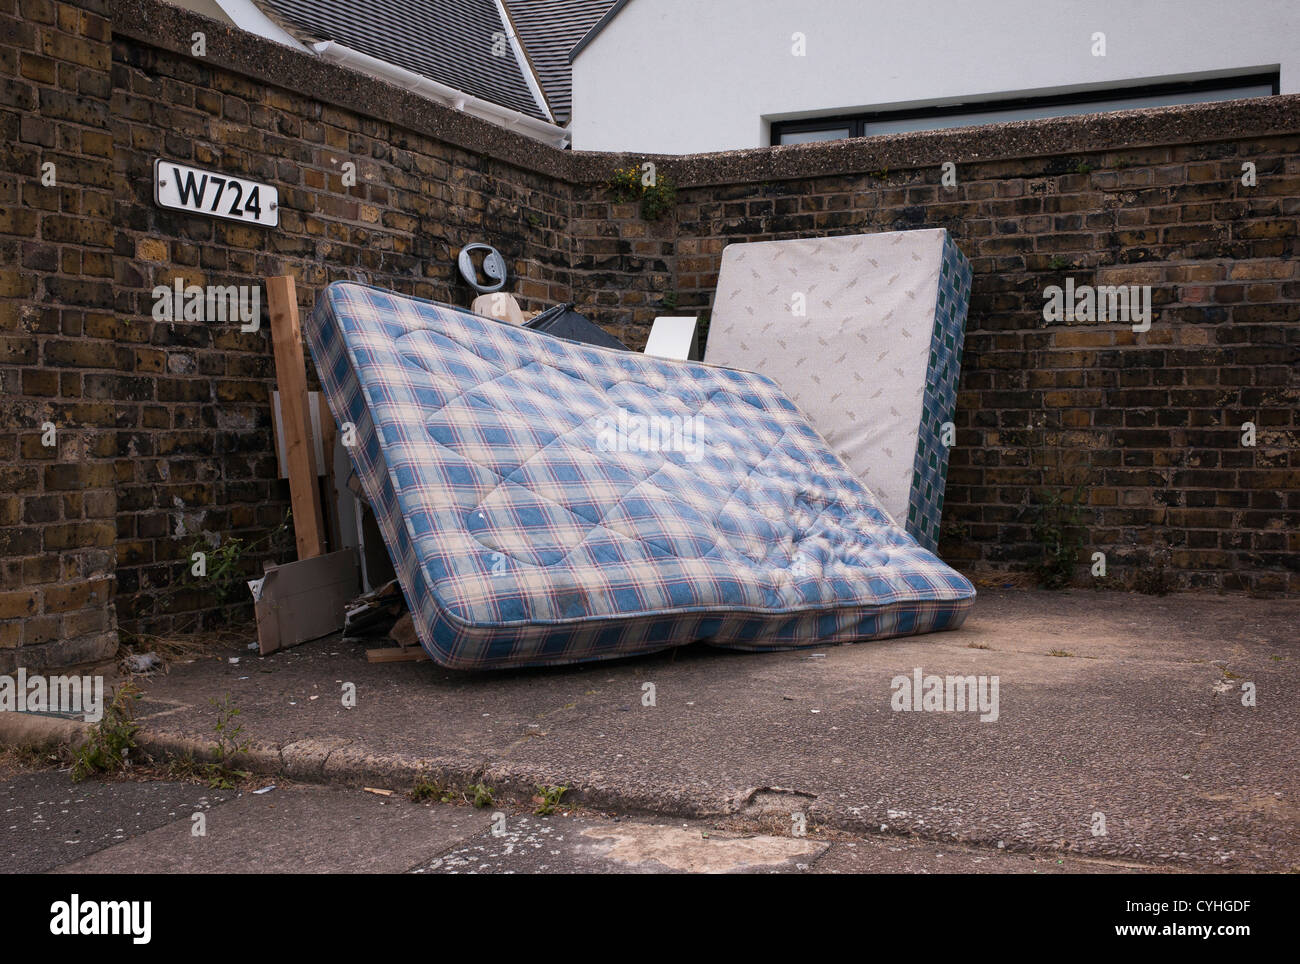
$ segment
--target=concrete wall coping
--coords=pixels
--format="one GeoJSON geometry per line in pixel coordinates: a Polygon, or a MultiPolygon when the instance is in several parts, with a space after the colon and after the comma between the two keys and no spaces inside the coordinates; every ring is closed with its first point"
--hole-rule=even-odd
{"type": "Polygon", "coordinates": [[[1269,97],[1007,122],[996,124],[684,156],[673,159],[673,166],[684,186],[701,186],[938,166],[947,161],[963,164],[1124,150],[1300,133],[1300,94],[1269,97]]]}

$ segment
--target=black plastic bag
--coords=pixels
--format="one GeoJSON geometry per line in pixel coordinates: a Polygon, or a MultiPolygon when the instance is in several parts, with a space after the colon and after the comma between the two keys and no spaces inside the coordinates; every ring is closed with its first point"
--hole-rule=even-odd
{"type": "Polygon", "coordinates": [[[598,326],[574,309],[573,302],[554,306],[544,311],[525,323],[525,327],[580,343],[626,351],[630,350],[621,341],[598,326]]]}

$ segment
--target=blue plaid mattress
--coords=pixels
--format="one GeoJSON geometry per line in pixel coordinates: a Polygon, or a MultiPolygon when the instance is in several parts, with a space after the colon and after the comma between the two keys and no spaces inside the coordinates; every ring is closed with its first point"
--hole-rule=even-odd
{"type": "Polygon", "coordinates": [[[567,663],[648,653],[697,641],[744,650],[791,648],[951,629],[961,625],[976,596],[972,584],[898,528],[774,382],[757,374],[586,346],[422,300],[352,283],[334,283],[322,295],[306,329],[309,346],[335,418],[356,428],[351,458],[377,516],[424,648],[443,667],[478,669],[567,663]]]}

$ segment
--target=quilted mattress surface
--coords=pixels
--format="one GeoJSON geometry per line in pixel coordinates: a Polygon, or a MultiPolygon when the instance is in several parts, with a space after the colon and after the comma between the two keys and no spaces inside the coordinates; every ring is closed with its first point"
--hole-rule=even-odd
{"type": "Polygon", "coordinates": [[[956,628],[964,619],[976,593],[970,583],[900,530],[773,381],[757,374],[582,345],[430,302],[352,283],[334,283],[319,299],[306,329],[309,346],[335,418],[356,428],[351,456],[377,516],[425,650],[441,665],[469,669],[564,663],[651,652],[697,641],[751,651],[816,645],[956,628]]]}
{"type": "Polygon", "coordinates": [[[893,517],[927,549],[937,546],[948,460],[943,424],[953,421],[972,269],[944,228],[727,245],[723,253],[706,354],[707,362],[758,371],[775,379],[893,517]]]}

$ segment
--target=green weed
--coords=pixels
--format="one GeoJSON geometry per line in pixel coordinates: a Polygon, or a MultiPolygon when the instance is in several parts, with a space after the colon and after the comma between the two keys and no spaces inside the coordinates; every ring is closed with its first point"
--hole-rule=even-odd
{"type": "Polygon", "coordinates": [[[538,784],[536,788],[538,796],[533,799],[541,801],[533,813],[544,816],[553,814],[557,808],[563,796],[567,790],[567,786],[550,786],[538,784]]]}
{"type": "Polygon", "coordinates": [[[116,773],[126,768],[130,751],[136,747],[135,739],[140,727],[134,719],[134,703],[142,696],[139,688],[133,682],[126,682],[116,689],[102,719],[93,727],[87,740],[73,751],[72,780],[78,781],[99,773],[116,773]]]}

